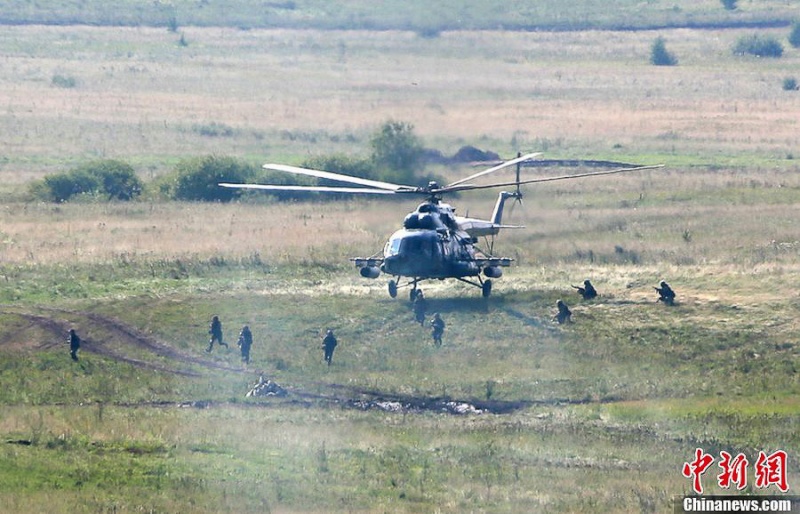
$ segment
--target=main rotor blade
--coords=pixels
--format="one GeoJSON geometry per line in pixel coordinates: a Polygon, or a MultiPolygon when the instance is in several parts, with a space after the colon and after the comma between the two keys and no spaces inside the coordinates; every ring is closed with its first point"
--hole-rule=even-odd
{"type": "Polygon", "coordinates": [[[530,153],[502,163],[493,167],[454,182],[446,186],[445,189],[462,184],[468,181],[494,172],[538,156],[542,155],[541,151],[540,152],[530,153]]]}
{"type": "Polygon", "coordinates": [[[393,191],[382,189],[354,188],[317,186],[272,185],[219,183],[218,186],[229,188],[250,189],[254,189],[272,191],[287,191],[310,192],[326,192],[345,193],[368,194],[394,194],[393,191]]]}
{"type": "Polygon", "coordinates": [[[392,191],[409,190],[416,190],[417,188],[413,187],[372,180],[346,175],[324,171],[279,164],[273,164],[269,163],[263,165],[263,168],[290,173],[303,175],[332,180],[351,183],[379,189],[392,191]]]}
{"type": "Polygon", "coordinates": [[[441,188],[440,192],[447,192],[484,189],[528,184],[580,178],[594,176],[607,175],[635,171],[663,168],[663,164],[660,165],[652,165],[629,168],[624,168],[606,171],[594,172],[579,174],[531,179],[518,182],[509,182],[486,185],[467,185],[441,188]]]}

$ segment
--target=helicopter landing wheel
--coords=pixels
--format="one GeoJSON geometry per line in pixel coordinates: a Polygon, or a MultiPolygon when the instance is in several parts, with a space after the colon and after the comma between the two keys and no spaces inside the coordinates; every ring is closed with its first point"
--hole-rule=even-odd
{"type": "Polygon", "coordinates": [[[484,281],[481,288],[482,290],[482,295],[484,298],[488,298],[490,296],[492,288],[492,282],[491,280],[487,280],[485,281],[484,281]]]}
{"type": "Polygon", "coordinates": [[[397,284],[395,280],[390,280],[388,283],[388,291],[391,298],[396,298],[397,294],[397,284]]]}

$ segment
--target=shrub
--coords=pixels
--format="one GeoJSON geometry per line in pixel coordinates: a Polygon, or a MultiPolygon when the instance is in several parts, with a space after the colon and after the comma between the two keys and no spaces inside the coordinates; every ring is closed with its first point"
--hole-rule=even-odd
{"type": "Polygon", "coordinates": [[[658,37],[653,43],[651,49],[650,63],[659,66],[673,66],[677,64],[677,60],[675,56],[666,49],[665,41],[662,37],[658,37]]]}
{"type": "Polygon", "coordinates": [[[178,165],[172,191],[167,191],[175,200],[204,201],[218,201],[225,202],[233,200],[241,195],[241,190],[221,187],[217,184],[222,182],[241,183],[250,181],[256,174],[256,168],[249,164],[243,163],[229,157],[206,156],[207,157],[185,161],[178,165]]]}
{"type": "Polygon", "coordinates": [[[46,195],[43,199],[48,201],[59,202],[63,202],[68,200],[74,196],[80,194],[95,193],[99,188],[99,181],[97,178],[80,171],[74,171],[72,172],[49,175],[44,178],[44,188],[42,192],[46,195]]]}
{"type": "Polygon", "coordinates": [[[783,81],[783,90],[787,91],[791,91],[798,90],[798,84],[797,80],[793,77],[786,77],[783,81]]]}
{"type": "Polygon", "coordinates": [[[726,10],[735,10],[737,7],[738,0],[721,0],[721,2],[723,6],[726,10]]]}
{"type": "Polygon", "coordinates": [[[327,156],[322,156],[310,158],[303,162],[302,166],[308,168],[321,170],[363,178],[377,180],[379,179],[373,163],[370,159],[360,159],[338,154],[327,156]]]}
{"type": "Polygon", "coordinates": [[[800,22],[798,22],[793,24],[788,40],[791,46],[795,48],[800,48],[800,22]]]}
{"type": "Polygon", "coordinates": [[[192,131],[203,136],[210,137],[233,137],[236,133],[236,129],[222,123],[212,122],[208,124],[196,124],[192,126],[192,131]]]}
{"type": "Polygon", "coordinates": [[[392,121],[387,121],[371,139],[373,166],[378,170],[382,180],[404,184],[413,183],[415,175],[422,163],[423,147],[420,141],[413,131],[413,125],[404,122],[392,121]]]}
{"type": "Polygon", "coordinates": [[[62,88],[69,89],[77,87],[77,81],[74,77],[68,76],[64,76],[59,74],[55,74],[51,79],[51,86],[62,88]]]}
{"type": "Polygon", "coordinates": [[[745,36],[740,38],[734,47],[733,52],[736,55],[744,55],[748,54],[760,57],[770,57],[777,58],[782,56],[783,52],[783,46],[777,39],[767,36],[761,36],[757,35],[745,36]]]}
{"type": "Polygon", "coordinates": [[[34,184],[31,188],[32,195],[47,201],[64,202],[77,195],[104,195],[110,200],[114,199],[127,201],[139,196],[142,190],[142,183],[129,164],[115,160],[100,160],[83,165],[68,172],[50,175],[46,176],[42,182],[34,184]]]}
{"type": "Polygon", "coordinates": [[[102,186],[102,192],[107,195],[109,199],[114,199],[126,201],[133,199],[141,194],[143,186],[142,182],[136,174],[133,168],[129,165],[123,162],[112,160],[98,161],[91,167],[87,168],[87,170],[97,175],[101,182],[102,186]]]}

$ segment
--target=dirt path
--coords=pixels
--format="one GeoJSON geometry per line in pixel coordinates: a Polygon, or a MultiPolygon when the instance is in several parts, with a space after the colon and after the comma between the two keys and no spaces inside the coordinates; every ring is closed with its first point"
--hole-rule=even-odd
{"type": "Polygon", "coordinates": [[[191,369],[192,365],[211,369],[238,372],[244,372],[241,368],[228,365],[183,352],[149,335],[114,318],[87,311],[80,311],[42,307],[34,309],[26,309],[10,306],[2,306],[0,313],[15,316],[26,321],[26,325],[0,339],[0,345],[37,349],[49,349],[63,346],[66,352],[66,335],[70,328],[78,327],[82,342],[81,351],[101,355],[140,367],[186,376],[200,376],[199,372],[191,369]],[[166,359],[175,364],[151,361],[146,358],[133,357],[130,353],[142,353],[166,359]],[[29,336],[33,331],[46,334],[43,342],[32,341],[29,336]]]}
{"type": "MultiPolygon", "coordinates": [[[[16,316],[21,324],[0,337],[0,346],[32,351],[60,348],[67,352],[67,334],[70,328],[76,327],[83,341],[80,351],[104,356],[139,367],[189,377],[202,376],[202,369],[243,373],[248,371],[176,349],[168,344],[117,319],[89,311],[81,311],[46,307],[26,308],[11,306],[0,306],[0,314],[16,316]]],[[[506,414],[538,404],[558,405],[585,402],[565,399],[509,401],[472,399],[466,400],[444,397],[415,396],[396,394],[383,391],[327,383],[318,385],[323,392],[314,393],[298,388],[287,386],[289,397],[284,402],[337,405],[358,410],[382,410],[388,412],[438,412],[457,415],[489,413],[506,414]]],[[[170,406],[208,408],[227,404],[208,401],[161,402],[157,406],[170,406]]]]}

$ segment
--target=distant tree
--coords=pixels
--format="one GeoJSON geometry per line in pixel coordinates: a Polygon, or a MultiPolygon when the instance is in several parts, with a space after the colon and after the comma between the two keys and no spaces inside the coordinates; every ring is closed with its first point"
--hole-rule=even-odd
{"type": "Polygon", "coordinates": [[[44,178],[44,186],[39,190],[43,200],[61,203],[69,200],[77,195],[97,193],[99,186],[99,181],[96,176],[89,174],[82,170],[74,170],[74,171],[49,175],[44,178]]]}
{"type": "Polygon", "coordinates": [[[753,55],[759,57],[767,57],[778,58],[783,55],[783,46],[778,40],[770,36],[761,36],[755,33],[754,35],[741,37],[734,46],[733,53],[736,55],[753,55]]]}
{"type": "Polygon", "coordinates": [[[795,48],[800,48],[800,21],[793,24],[788,40],[791,46],[795,48]]]}
{"type": "Polygon", "coordinates": [[[737,7],[738,0],[721,0],[722,5],[723,5],[726,10],[735,10],[737,7]]]}
{"type": "Polygon", "coordinates": [[[652,43],[651,50],[650,63],[659,66],[673,66],[677,64],[677,58],[666,49],[665,41],[663,37],[659,37],[652,43]]]}
{"type": "MultiPolygon", "coordinates": [[[[173,199],[195,201],[215,201],[228,202],[240,196],[241,190],[221,187],[217,184],[224,182],[237,183],[247,182],[256,175],[256,170],[254,166],[240,162],[230,157],[207,156],[203,158],[193,159],[180,163],[177,168],[172,191],[166,191],[173,199]]],[[[162,187],[162,192],[166,189],[162,187]]]]}
{"type": "Polygon", "coordinates": [[[136,174],[133,168],[127,163],[115,160],[105,160],[95,162],[86,168],[87,172],[96,174],[100,180],[102,192],[110,199],[122,200],[126,201],[131,200],[137,197],[141,194],[143,187],[143,183],[136,174]]]}
{"type": "Polygon", "coordinates": [[[31,189],[32,193],[37,197],[47,201],[62,202],[67,201],[77,195],[86,195],[105,196],[110,200],[132,200],[141,194],[143,187],[142,183],[131,166],[124,162],[116,160],[98,160],[78,167],[67,172],[49,175],[40,183],[35,184],[31,189]]]}
{"type": "Polygon", "coordinates": [[[372,160],[376,169],[380,170],[383,180],[405,183],[413,182],[415,174],[420,170],[424,150],[420,140],[414,133],[414,126],[405,122],[393,121],[387,121],[371,139],[372,153],[372,160]]]}

